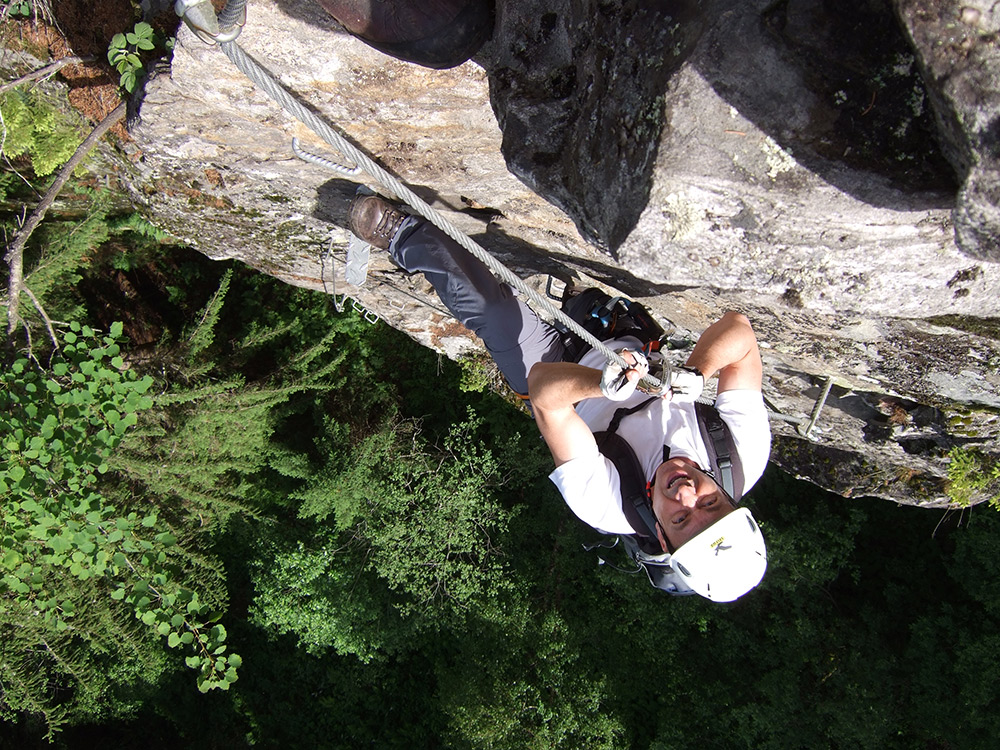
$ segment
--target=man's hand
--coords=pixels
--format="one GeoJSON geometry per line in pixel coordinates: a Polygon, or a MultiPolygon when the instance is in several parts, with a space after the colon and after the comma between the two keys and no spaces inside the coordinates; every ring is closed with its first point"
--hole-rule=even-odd
{"type": "Polygon", "coordinates": [[[692,403],[700,397],[704,389],[705,379],[701,372],[694,368],[686,366],[682,366],[673,369],[670,374],[669,391],[669,401],[683,403],[692,403]]]}
{"type": "Polygon", "coordinates": [[[649,372],[649,362],[643,353],[628,349],[624,349],[619,353],[629,366],[625,368],[613,362],[607,362],[602,370],[601,391],[605,398],[617,402],[626,400],[635,393],[637,383],[649,372]]]}

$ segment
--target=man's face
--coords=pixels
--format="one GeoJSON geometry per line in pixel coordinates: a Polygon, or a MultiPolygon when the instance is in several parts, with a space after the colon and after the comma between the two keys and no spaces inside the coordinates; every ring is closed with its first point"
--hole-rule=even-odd
{"type": "Polygon", "coordinates": [[[696,467],[694,463],[685,458],[673,458],[661,464],[656,470],[652,496],[653,511],[659,522],[658,534],[662,545],[667,549],[665,541],[669,541],[671,549],[675,550],[697,534],[729,513],[734,509],[727,497],[712,478],[696,467]]]}

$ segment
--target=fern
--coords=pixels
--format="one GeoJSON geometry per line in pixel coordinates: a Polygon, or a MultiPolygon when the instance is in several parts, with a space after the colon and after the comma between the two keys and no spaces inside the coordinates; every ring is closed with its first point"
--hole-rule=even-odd
{"type": "Polygon", "coordinates": [[[215,330],[232,277],[232,269],[228,269],[219,284],[219,288],[200,313],[200,321],[188,339],[189,361],[192,361],[211,346],[215,337],[215,330]]]}
{"type": "Polygon", "coordinates": [[[30,158],[32,169],[36,177],[44,177],[52,173],[69,160],[82,140],[76,129],[67,122],[53,102],[39,88],[29,90],[15,89],[6,93],[0,101],[0,107],[7,133],[3,148],[9,158],[14,158],[25,155],[30,158]]]}
{"type": "Polygon", "coordinates": [[[110,236],[103,207],[97,206],[83,221],[73,224],[66,222],[54,222],[45,225],[40,237],[42,248],[37,264],[26,274],[26,282],[35,294],[45,300],[51,299],[55,293],[61,293],[74,287],[82,278],[80,271],[86,264],[94,250],[110,236]]]}
{"type": "Polygon", "coordinates": [[[169,233],[155,226],[140,214],[136,213],[130,213],[123,216],[117,217],[109,222],[109,229],[114,233],[118,234],[130,231],[136,233],[141,236],[159,241],[168,241],[173,239],[169,233]]]}

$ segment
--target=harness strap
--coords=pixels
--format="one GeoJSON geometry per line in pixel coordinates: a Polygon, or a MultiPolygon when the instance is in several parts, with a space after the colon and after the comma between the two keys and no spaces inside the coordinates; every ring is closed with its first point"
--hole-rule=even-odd
{"type": "Polygon", "coordinates": [[[623,512],[628,522],[636,532],[635,537],[641,549],[650,554],[661,554],[662,550],[655,530],[657,522],[647,495],[648,479],[634,451],[625,439],[616,434],[621,422],[624,418],[645,408],[657,399],[652,397],[632,407],[622,407],[616,410],[606,430],[594,433],[599,450],[614,464],[619,473],[623,512]]]}
{"type": "MultiPolygon", "coordinates": [[[[649,481],[631,445],[616,432],[624,418],[644,409],[658,398],[651,397],[632,407],[622,407],[616,410],[606,430],[594,433],[599,450],[613,463],[619,473],[622,510],[628,522],[636,532],[635,537],[640,548],[648,554],[661,554],[662,550],[656,531],[657,522],[648,494],[649,481]]],[[[741,462],[731,431],[715,407],[696,402],[695,407],[698,425],[710,459],[710,470],[734,504],[740,501],[745,480],[741,462]]],[[[666,443],[663,447],[663,461],[669,460],[670,452],[666,443]]]]}
{"type": "Polygon", "coordinates": [[[707,449],[714,475],[735,504],[740,502],[745,482],[742,463],[739,457],[731,431],[722,418],[717,409],[701,403],[695,403],[695,408],[701,433],[707,449]]]}

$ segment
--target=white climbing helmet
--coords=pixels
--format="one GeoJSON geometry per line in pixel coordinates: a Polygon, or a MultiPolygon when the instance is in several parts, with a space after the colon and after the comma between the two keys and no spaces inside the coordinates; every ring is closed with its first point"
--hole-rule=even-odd
{"type": "Polygon", "coordinates": [[[679,547],[670,558],[671,567],[692,590],[704,597],[717,602],[731,602],[756,587],[762,579],[767,565],[767,553],[762,533],[751,513],[746,508],[737,508],[679,547]]]}

